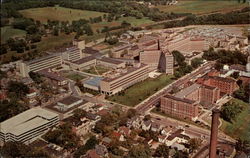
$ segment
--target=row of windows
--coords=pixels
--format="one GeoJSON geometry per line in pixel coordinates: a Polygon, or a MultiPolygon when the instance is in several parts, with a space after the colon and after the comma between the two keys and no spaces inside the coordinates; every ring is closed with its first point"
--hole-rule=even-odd
{"type": "Polygon", "coordinates": [[[136,79],[138,80],[139,78],[147,74],[148,73],[148,69],[147,68],[142,70],[138,72],[137,72],[130,76],[126,76],[128,77],[125,79],[123,79],[111,84],[110,86],[110,90],[111,88],[112,90],[128,83],[136,79]]]}

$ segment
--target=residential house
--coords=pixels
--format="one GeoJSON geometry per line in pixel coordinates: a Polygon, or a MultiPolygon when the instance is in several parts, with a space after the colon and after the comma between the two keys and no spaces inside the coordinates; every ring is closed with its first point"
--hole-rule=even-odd
{"type": "Polygon", "coordinates": [[[151,127],[151,131],[156,132],[157,132],[161,131],[162,127],[161,125],[155,122],[152,122],[151,127]]]}
{"type": "Polygon", "coordinates": [[[102,140],[102,144],[106,146],[110,146],[108,145],[113,141],[108,137],[104,137],[102,140]]]}
{"type": "Polygon", "coordinates": [[[142,129],[147,131],[148,130],[150,129],[152,122],[153,121],[148,120],[147,121],[143,121],[142,125],[142,129]]]}
{"type": "Polygon", "coordinates": [[[141,120],[140,116],[135,116],[133,117],[127,121],[127,125],[129,128],[133,127],[137,129],[139,129],[141,126],[141,120]]]}
{"type": "Polygon", "coordinates": [[[168,126],[165,127],[161,130],[161,134],[164,135],[169,136],[171,134],[172,130],[172,128],[168,126]]]}
{"type": "Polygon", "coordinates": [[[88,151],[87,151],[86,155],[83,157],[88,158],[101,158],[101,156],[100,156],[95,152],[97,151],[93,149],[88,151]]]}
{"type": "Polygon", "coordinates": [[[95,148],[96,153],[100,156],[104,157],[107,156],[108,152],[107,148],[103,145],[96,145],[95,148]]]}
{"type": "Polygon", "coordinates": [[[177,130],[169,136],[167,138],[165,142],[166,145],[168,146],[172,146],[175,142],[180,143],[187,143],[190,138],[189,136],[183,134],[185,133],[183,129],[179,129],[177,130]]]}
{"type": "Polygon", "coordinates": [[[158,141],[161,143],[165,143],[165,142],[167,138],[167,136],[165,135],[159,135],[158,137],[158,141]]]}
{"type": "Polygon", "coordinates": [[[122,134],[126,137],[129,137],[131,132],[131,131],[128,127],[122,126],[123,127],[119,127],[118,132],[122,134]]]}
{"type": "Polygon", "coordinates": [[[113,137],[119,140],[120,141],[125,141],[124,135],[118,132],[114,131],[112,134],[112,138],[113,137]]]}

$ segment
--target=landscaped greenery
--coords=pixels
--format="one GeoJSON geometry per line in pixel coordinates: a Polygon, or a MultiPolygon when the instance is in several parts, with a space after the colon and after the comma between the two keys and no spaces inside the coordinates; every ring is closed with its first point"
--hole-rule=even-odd
{"type": "Polygon", "coordinates": [[[93,66],[88,69],[87,70],[83,70],[83,72],[89,73],[97,75],[101,75],[106,72],[110,70],[111,69],[101,66],[94,66],[96,67],[93,66]]]}
{"type": "Polygon", "coordinates": [[[222,123],[222,126],[219,128],[223,131],[230,136],[234,138],[239,138],[242,140],[246,140],[250,141],[250,125],[249,127],[250,121],[249,104],[242,101],[238,99],[232,99],[232,103],[236,104],[242,108],[241,112],[237,114],[233,120],[231,121],[232,123],[229,122],[221,119],[222,123]]]}
{"type": "Polygon", "coordinates": [[[5,43],[7,39],[8,40],[9,38],[18,37],[22,37],[26,35],[26,31],[18,29],[15,29],[10,26],[3,26],[5,27],[1,27],[1,40],[0,38],[1,43],[5,43]]]}
{"type": "Polygon", "coordinates": [[[144,81],[138,83],[119,93],[113,96],[108,97],[107,99],[118,103],[130,106],[134,106],[136,105],[150,96],[156,92],[172,82],[173,81],[172,77],[174,76],[170,75],[164,75],[166,74],[162,75],[157,78],[153,79],[149,78],[144,81]]]}
{"type": "Polygon", "coordinates": [[[63,73],[63,76],[70,79],[75,81],[79,81],[85,78],[87,78],[83,76],[76,73],[69,72],[71,73],[63,73]]]}
{"type": "Polygon", "coordinates": [[[246,3],[238,3],[238,1],[236,0],[217,1],[215,0],[211,1],[203,0],[191,0],[187,1],[177,1],[179,2],[175,5],[160,5],[155,7],[158,8],[162,11],[167,12],[184,13],[203,14],[217,12],[224,12],[231,11],[235,9],[244,8],[242,7],[246,7],[249,5],[246,3]]]}
{"type": "Polygon", "coordinates": [[[70,21],[82,19],[87,19],[95,17],[101,16],[106,13],[99,12],[83,10],[73,9],[56,6],[57,7],[50,7],[38,8],[34,8],[22,10],[20,12],[22,15],[28,18],[32,18],[32,19],[41,21],[43,23],[47,23],[48,18],[50,20],[67,21],[72,22],[70,21]]]}

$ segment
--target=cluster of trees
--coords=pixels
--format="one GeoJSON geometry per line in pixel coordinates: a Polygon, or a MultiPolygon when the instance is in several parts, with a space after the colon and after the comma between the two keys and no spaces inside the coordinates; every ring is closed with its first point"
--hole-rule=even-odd
{"type": "Polygon", "coordinates": [[[51,130],[47,133],[44,135],[44,139],[49,142],[56,144],[68,150],[74,150],[77,146],[78,148],[80,140],[79,138],[72,130],[72,126],[71,124],[65,123],[65,124],[58,126],[55,130],[51,130]]]}
{"type": "Polygon", "coordinates": [[[88,150],[95,148],[95,144],[96,146],[99,142],[96,138],[95,136],[91,136],[84,145],[80,146],[74,153],[74,158],[79,158],[83,155],[85,155],[88,150]]]}
{"type": "Polygon", "coordinates": [[[240,88],[233,93],[233,95],[234,97],[239,99],[247,103],[249,102],[250,90],[250,86],[248,85],[244,85],[240,84],[240,88]]]}
{"type": "Polygon", "coordinates": [[[14,99],[10,99],[12,100],[4,100],[0,101],[0,122],[4,121],[14,116],[15,116],[20,113],[29,109],[29,107],[21,103],[14,99]]]}
{"type": "Polygon", "coordinates": [[[185,57],[178,51],[173,51],[172,53],[174,57],[175,61],[175,65],[178,65],[178,67],[175,71],[174,74],[175,78],[178,78],[185,75],[185,74],[190,73],[193,69],[193,67],[192,66],[187,64],[185,61],[185,57]]]}
{"type": "Polygon", "coordinates": [[[39,84],[43,82],[42,76],[39,74],[35,72],[31,71],[29,73],[30,78],[36,83],[39,84]]]}
{"type": "Polygon", "coordinates": [[[241,51],[236,51],[222,50],[216,51],[212,48],[208,49],[210,50],[204,51],[202,58],[203,58],[207,60],[216,60],[216,63],[215,68],[218,70],[222,69],[224,64],[232,65],[233,64],[238,64],[245,65],[247,62],[247,55],[240,52],[241,51]]]}
{"type": "Polygon", "coordinates": [[[6,142],[0,149],[0,155],[4,157],[50,157],[44,150],[30,146],[24,144],[19,142],[6,142]]]}
{"type": "Polygon", "coordinates": [[[137,18],[148,17],[153,20],[156,21],[171,19],[179,17],[185,15],[183,14],[165,13],[160,11],[156,8],[150,8],[146,5],[130,1],[118,1],[114,2],[106,1],[95,1],[97,0],[91,1],[79,1],[81,2],[64,1],[63,0],[58,4],[61,6],[69,8],[87,10],[88,10],[111,13],[110,14],[109,18],[108,16],[108,21],[116,20],[116,16],[118,19],[121,15],[126,16],[132,16],[137,18]]]}
{"type": "Polygon", "coordinates": [[[224,120],[232,123],[233,119],[234,121],[236,117],[243,109],[243,107],[239,104],[237,102],[231,101],[226,103],[222,106],[220,115],[224,120]]]}
{"type": "Polygon", "coordinates": [[[205,15],[203,16],[189,15],[182,20],[176,20],[164,23],[165,28],[179,27],[191,25],[203,25],[208,24],[206,25],[212,24],[210,25],[217,24],[223,25],[228,24],[248,24],[250,16],[249,13],[250,8],[248,7],[239,11],[235,11],[228,13],[224,14],[220,13],[205,15]]]}

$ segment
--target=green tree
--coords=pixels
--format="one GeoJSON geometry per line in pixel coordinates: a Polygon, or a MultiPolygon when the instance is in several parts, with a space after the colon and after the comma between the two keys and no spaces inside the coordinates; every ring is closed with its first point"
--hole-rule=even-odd
{"type": "Polygon", "coordinates": [[[158,146],[154,154],[155,157],[159,157],[168,158],[169,156],[169,147],[163,144],[162,144],[158,146]]]}
{"type": "Polygon", "coordinates": [[[9,85],[8,86],[8,92],[15,95],[15,97],[20,98],[25,96],[29,91],[29,90],[28,86],[20,82],[14,81],[10,81],[9,85]]]}
{"type": "Polygon", "coordinates": [[[132,148],[131,149],[128,154],[127,158],[151,158],[151,151],[149,147],[150,146],[144,145],[138,145],[132,148]]]}
{"type": "Polygon", "coordinates": [[[43,82],[42,76],[39,74],[35,72],[31,71],[29,73],[30,78],[36,83],[39,84],[43,82]]]}
{"type": "Polygon", "coordinates": [[[185,61],[185,58],[183,54],[182,54],[178,51],[173,51],[172,53],[174,57],[175,60],[179,66],[183,65],[184,61],[185,61]]]}
{"type": "Polygon", "coordinates": [[[238,104],[235,102],[232,101],[228,102],[222,106],[221,111],[221,117],[226,121],[231,122],[235,119],[239,112],[240,113],[242,111],[242,107],[238,104]]]}
{"type": "Polygon", "coordinates": [[[199,148],[201,144],[201,140],[197,138],[191,138],[188,142],[190,151],[193,152],[193,151],[198,149],[199,148]]]}
{"type": "Polygon", "coordinates": [[[86,116],[86,111],[82,109],[78,108],[74,110],[73,113],[73,117],[79,121],[80,121],[80,119],[86,116]]]}
{"type": "Polygon", "coordinates": [[[203,63],[203,59],[201,58],[195,58],[191,60],[191,65],[193,68],[197,68],[198,67],[203,63]]]}

